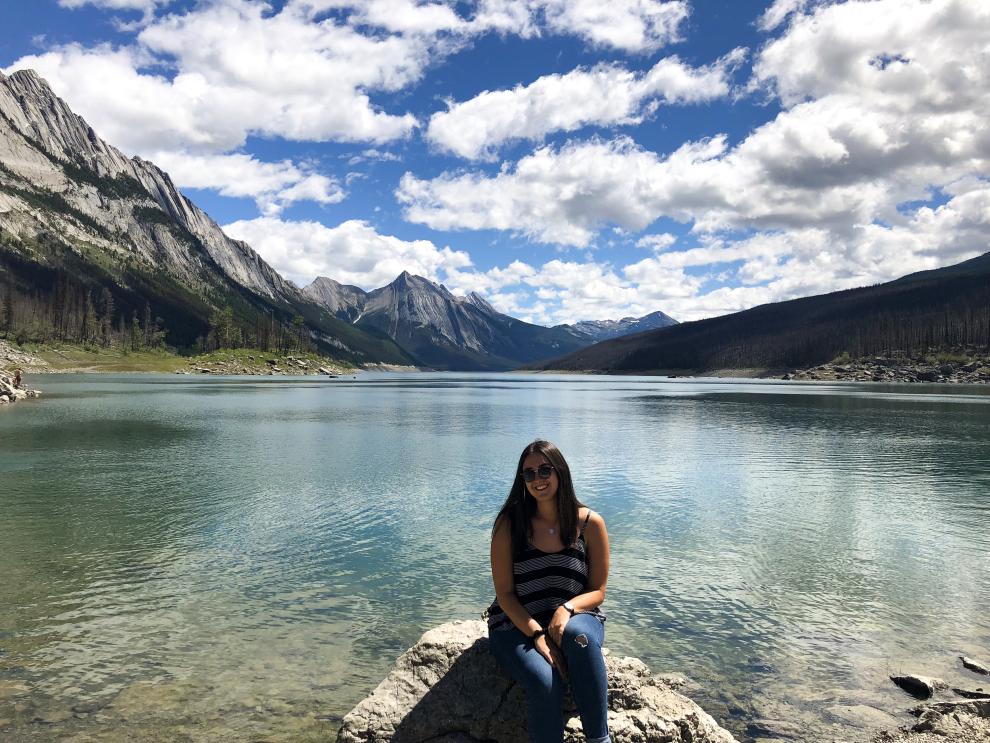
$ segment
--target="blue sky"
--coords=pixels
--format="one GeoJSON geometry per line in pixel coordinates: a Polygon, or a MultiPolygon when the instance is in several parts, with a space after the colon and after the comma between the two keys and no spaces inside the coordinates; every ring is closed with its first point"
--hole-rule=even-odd
{"type": "Polygon", "coordinates": [[[303,286],[320,274],[370,290],[405,270],[442,282],[457,294],[476,290],[509,314],[546,324],[664,312],[683,320],[722,314],[763,303],[883,281],[914,271],[953,263],[986,251],[990,233],[989,136],[984,113],[990,109],[990,9],[982,0],[758,1],[600,0],[285,0],[265,3],[252,0],[1,0],[0,70],[34,68],[110,143],[162,166],[230,235],[246,240],[284,275],[303,286]]]}

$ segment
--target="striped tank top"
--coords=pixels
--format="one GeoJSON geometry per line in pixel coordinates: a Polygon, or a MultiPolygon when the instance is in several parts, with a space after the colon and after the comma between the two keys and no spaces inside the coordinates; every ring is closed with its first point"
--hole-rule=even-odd
{"type": "MultiPolygon", "coordinates": [[[[541,626],[546,627],[559,606],[570,599],[586,591],[588,576],[588,560],[584,532],[590,516],[589,510],[574,545],[557,552],[544,552],[530,543],[524,551],[514,557],[513,568],[515,593],[523,607],[541,626]]],[[[515,626],[495,600],[487,610],[488,626],[490,631],[510,630],[515,626]]],[[[604,619],[604,615],[597,608],[588,612],[604,619]]]]}

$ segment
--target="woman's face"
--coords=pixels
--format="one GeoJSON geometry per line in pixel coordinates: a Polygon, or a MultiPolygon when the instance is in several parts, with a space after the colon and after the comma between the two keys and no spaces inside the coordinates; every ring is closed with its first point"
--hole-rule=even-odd
{"type": "Polygon", "coordinates": [[[559,481],[558,474],[544,455],[535,451],[524,458],[522,474],[532,473],[537,475],[531,482],[525,482],[528,493],[539,502],[550,500],[556,497],[559,481]],[[543,474],[547,474],[547,468],[549,467],[548,477],[544,480],[539,476],[541,467],[543,467],[543,474]]]}

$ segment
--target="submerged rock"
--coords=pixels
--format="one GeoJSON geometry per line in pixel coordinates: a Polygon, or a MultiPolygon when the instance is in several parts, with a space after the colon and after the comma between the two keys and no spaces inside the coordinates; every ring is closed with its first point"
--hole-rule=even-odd
{"type": "MultiPolygon", "coordinates": [[[[449,622],[426,632],[415,645],[398,658],[385,680],[345,717],[337,739],[338,743],[516,743],[527,740],[523,690],[501,671],[488,649],[487,628],[482,621],[449,622]]],[[[609,726],[614,743],[734,743],[735,739],[693,701],[675,691],[666,681],[654,676],[640,660],[607,655],[605,661],[609,679],[609,726]]],[[[565,742],[573,743],[584,740],[574,707],[568,704],[565,742]]]]}

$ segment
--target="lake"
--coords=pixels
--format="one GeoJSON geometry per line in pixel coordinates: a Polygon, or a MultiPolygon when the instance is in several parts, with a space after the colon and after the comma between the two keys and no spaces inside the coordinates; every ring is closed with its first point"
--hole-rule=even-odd
{"type": "Polygon", "coordinates": [[[890,673],[914,671],[969,686],[981,685],[955,659],[959,653],[990,661],[990,390],[978,387],[830,384],[589,376],[363,373],[354,378],[219,378],[148,375],[56,375],[30,377],[44,397],[0,409],[0,735],[10,741],[50,739],[333,740],[340,718],[381,680],[396,657],[436,623],[479,616],[493,597],[487,550],[492,521],[508,492],[519,451],[535,437],[556,441],[571,465],[579,498],[605,517],[612,545],[605,644],[616,654],[640,656],[655,672],[681,672],[698,683],[689,694],[742,741],[797,729],[808,740],[862,740],[889,716],[906,725],[912,700],[886,680],[890,673]]]}

